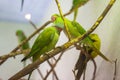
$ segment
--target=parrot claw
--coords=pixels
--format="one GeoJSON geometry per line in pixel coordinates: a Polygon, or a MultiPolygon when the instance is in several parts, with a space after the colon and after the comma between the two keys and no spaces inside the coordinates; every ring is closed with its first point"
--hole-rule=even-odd
{"type": "Polygon", "coordinates": [[[60,46],[55,47],[58,48],[62,49],[62,47],[60,46]]]}
{"type": "Polygon", "coordinates": [[[46,53],[43,55],[46,55],[49,59],[50,57],[50,55],[46,53]]]}

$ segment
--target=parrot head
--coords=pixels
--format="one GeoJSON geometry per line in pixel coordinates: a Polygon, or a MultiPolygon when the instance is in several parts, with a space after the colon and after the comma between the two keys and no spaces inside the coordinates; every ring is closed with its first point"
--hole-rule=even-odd
{"type": "Polygon", "coordinates": [[[64,29],[64,22],[60,15],[57,14],[53,14],[55,15],[52,15],[51,19],[53,23],[53,26],[63,29],[64,29]]]}
{"type": "Polygon", "coordinates": [[[96,34],[90,34],[89,36],[90,38],[93,42],[94,46],[96,46],[96,48],[100,49],[101,43],[101,41],[98,35],[96,34]]]}
{"type": "Polygon", "coordinates": [[[25,35],[24,34],[22,30],[17,30],[16,33],[17,39],[18,37],[18,42],[22,42],[21,41],[25,35]]]}
{"type": "Polygon", "coordinates": [[[16,33],[17,36],[21,36],[24,35],[23,31],[21,30],[17,30],[16,33]]]}
{"type": "Polygon", "coordinates": [[[92,41],[94,42],[98,42],[100,39],[98,35],[96,34],[91,34],[89,35],[92,41]]]}
{"type": "Polygon", "coordinates": [[[57,19],[56,18],[60,17],[61,16],[57,14],[55,14],[51,16],[52,23],[53,22],[57,19]]]}

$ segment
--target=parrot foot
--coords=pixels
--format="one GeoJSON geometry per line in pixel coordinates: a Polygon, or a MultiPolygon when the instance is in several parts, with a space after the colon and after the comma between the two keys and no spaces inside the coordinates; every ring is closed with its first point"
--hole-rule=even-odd
{"type": "MultiPolygon", "coordinates": [[[[55,47],[61,49],[63,48],[60,46],[55,47]]],[[[54,49],[55,49],[55,48],[54,47],[54,49]]]]}
{"type": "Polygon", "coordinates": [[[74,46],[75,46],[77,50],[81,50],[81,48],[80,44],[74,44],[74,46]]]}
{"type": "Polygon", "coordinates": [[[50,57],[50,55],[46,53],[43,55],[46,55],[49,59],[50,57]]]}

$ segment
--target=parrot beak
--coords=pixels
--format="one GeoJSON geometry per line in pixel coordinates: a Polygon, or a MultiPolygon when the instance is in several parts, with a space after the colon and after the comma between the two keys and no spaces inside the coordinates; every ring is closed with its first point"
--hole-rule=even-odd
{"type": "Polygon", "coordinates": [[[54,22],[56,19],[56,17],[54,16],[51,17],[52,22],[54,22]]]}

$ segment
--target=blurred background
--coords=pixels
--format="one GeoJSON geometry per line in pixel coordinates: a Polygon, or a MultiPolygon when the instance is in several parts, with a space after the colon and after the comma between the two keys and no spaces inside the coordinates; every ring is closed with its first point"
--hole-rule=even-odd
{"type": "MultiPolygon", "coordinates": [[[[24,0],[24,4],[22,12],[21,9],[21,0],[0,0],[0,56],[6,54],[7,54],[18,45],[16,34],[15,35],[16,30],[20,29],[24,31],[27,36],[28,36],[34,32],[36,30],[29,23],[25,18],[24,15],[30,13],[31,15],[31,21],[32,21],[36,24],[38,28],[47,21],[50,20],[52,14],[59,13],[57,7],[57,6],[54,0],[24,0]]],[[[120,80],[120,53],[120,41],[120,17],[119,19],[120,13],[120,9],[119,11],[120,4],[119,0],[116,0],[116,2],[105,18],[99,26],[94,32],[95,33],[99,34],[102,43],[101,47],[101,51],[109,58],[112,60],[116,60],[117,58],[117,73],[116,80],[120,80]]],[[[93,25],[98,17],[106,7],[110,0],[90,0],[87,4],[83,6],[79,9],[79,13],[77,19],[78,22],[87,30],[93,25]]],[[[74,75],[72,71],[76,62],[78,58],[79,52],[73,48],[73,49],[66,51],[57,65],[58,66],[54,69],[56,70],[60,80],[74,80],[74,75]]],[[[23,63],[22,65],[21,60],[24,56],[20,55],[15,58],[16,59],[12,58],[8,59],[4,64],[0,66],[0,80],[6,80],[19,71],[23,68],[23,63]]],[[[97,70],[96,79],[94,80],[113,80],[114,72],[114,67],[115,69],[114,63],[110,63],[105,61],[100,57],[99,56],[95,58],[97,65],[97,70]]],[[[59,1],[64,14],[65,13],[70,9],[72,4],[72,0],[59,0],[59,1]]],[[[91,61],[90,60],[87,66],[86,76],[86,80],[91,80],[92,75],[94,67],[91,61]]],[[[65,43],[67,40],[66,36],[62,33],[60,37],[60,39],[57,45],[61,45],[65,43]]],[[[41,79],[37,73],[37,71],[35,71],[31,79],[32,80],[41,80],[41,79]]],[[[40,67],[41,71],[42,69],[44,73],[46,73],[46,69],[50,67],[45,63],[43,63],[40,67]]],[[[36,37],[35,35],[30,41],[30,42],[31,47],[36,37]]],[[[73,18],[73,14],[70,15],[66,17],[70,19],[72,20],[73,18]]],[[[51,76],[50,78],[47,80],[51,80],[51,76]]]]}

